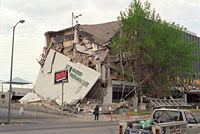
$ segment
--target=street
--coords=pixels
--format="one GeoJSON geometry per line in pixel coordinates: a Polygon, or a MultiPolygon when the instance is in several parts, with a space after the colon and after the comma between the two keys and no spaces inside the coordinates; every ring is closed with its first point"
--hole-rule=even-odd
{"type": "MultiPolygon", "coordinates": [[[[11,112],[11,123],[10,125],[2,123],[7,121],[7,109],[1,108],[0,109],[0,134],[118,134],[118,122],[116,121],[110,122],[109,120],[107,121],[99,120],[101,121],[95,121],[93,120],[93,116],[87,120],[79,117],[69,116],[71,115],[65,116],[61,116],[61,115],[45,113],[32,111],[26,111],[25,110],[24,115],[19,114],[19,110],[16,110],[12,109],[11,112]]],[[[195,113],[194,116],[198,118],[200,117],[198,113],[195,113]]],[[[192,131],[196,134],[198,132],[192,131]]]]}
{"type": "Polygon", "coordinates": [[[62,124],[53,124],[55,123],[47,124],[28,124],[10,125],[1,125],[0,128],[0,134],[63,134],[61,133],[70,134],[116,134],[118,130],[117,123],[103,122],[98,122],[92,121],[90,122],[65,122],[62,124]]]}
{"type": "MultiPolygon", "coordinates": [[[[0,134],[105,134],[114,134],[118,133],[118,122],[100,121],[94,121],[90,120],[86,121],[76,117],[64,116],[56,115],[45,113],[37,113],[37,116],[35,116],[35,112],[26,111],[24,115],[20,115],[17,110],[12,110],[11,115],[12,123],[9,125],[4,124],[0,125],[0,134]]],[[[5,121],[7,114],[7,109],[4,109],[0,108],[0,119],[5,121]]]]}

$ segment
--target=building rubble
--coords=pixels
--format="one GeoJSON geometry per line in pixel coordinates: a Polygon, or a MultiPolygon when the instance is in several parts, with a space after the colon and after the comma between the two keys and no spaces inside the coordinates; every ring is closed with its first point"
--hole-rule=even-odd
{"type": "Polygon", "coordinates": [[[130,54],[128,53],[123,53],[120,55],[109,55],[110,49],[109,44],[111,43],[113,38],[120,29],[120,21],[115,21],[106,23],[91,25],[83,25],[77,24],[76,26],[57,31],[49,31],[45,33],[46,44],[38,60],[37,60],[41,67],[34,87],[33,93],[28,94],[19,101],[22,103],[42,103],[52,108],[59,108],[62,104],[68,109],[72,109],[69,111],[77,112],[82,110],[91,112],[96,104],[102,105],[102,112],[113,111],[119,108],[133,104],[133,98],[136,94],[137,82],[126,82],[126,78],[117,73],[119,69],[123,71],[120,64],[125,64],[130,54]],[[68,76],[68,81],[64,83],[62,82],[64,70],[67,70],[68,76]],[[61,82],[56,82],[56,73],[60,73],[60,78],[61,82]],[[117,104],[111,104],[114,102],[122,102],[117,104]]]}
{"type": "MultiPolygon", "coordinates": [[[[96,80],[91,84],[86,82],[76,88],[89,84],[94,90],[88,90],[88,95],[92,98],[103,100],[104,95],[106,94],[106,90],[109,79],[109,68],[104,65],[103,63],[109,51],[108,46],[113,37],[116,32],[113,30],[118,30],[119,26],[119,22],[115,21],[117,22],[112,22],[103,24],[93,25],[79,25],[55,32],[51,31],[45,33],[46,40],[46,44],[38,62],[42,66],[35,84],[34,90],[36,93],[44,98],[51,98],[55,99],[58,104],[61,104],[60,99],[61,101],[60,95],[57,96],[58,98],[46,95],[51,87],[46,84],[38,87],[41,83],[45,83],[43,77],[49,77],[44,75],[51,74],[53,77],[49,78],[49,80],[53,78],[54,72],[53,71],[57,70],[68,69],[72,68],[73,72],[74,67],[69,65],[70,64],[79,64],[76,69],[76,71],[80,71],[77,68],[80,68],[82,64],[82,66],[88,67],[86,70],[90,68],[90,71],[86,73],[90,73],[93,69],[96,73],[96,80]],[[68,65],[57,65],[62,64],[61,61],[56,63],[58,55],[61,55],[67,59],[69,63],[68,65]],[[44,88],[46,88],[47,92],[44,91],[44,88]],[[55,66],[58,68],[54,70],[55,66]],[[46,72],[44,71],[49,70],[46,72]]],[[[79,99],[70,100],[70,102],[64,102],[69,104],[78,102],[81,99],[77,98],[79,99]]],[[[80,82],[81,80],[74,75],[75,79],[77,78],[80,82]]],[[[73,75],[69,75],[69,84],[70,82],[70,77],[73,75]]],[[[94,80],[94,77],[88,78],[94,80]]],[[[72,86],[76,86],[75,82],[72,86]]],[[[76,92],[80,92],[78,88],[76,92]]],[[[59,86],[57,85],[50,85],[53,86],[59,86]]],[[[81,98],[82,100],[85,96],[81,98]]],[[[84,94],[87,95],[87,93],[84,94]]],[[[64,98],[65,100],[65,95],[64,98]]]]}
{"type": "MultiPolygon", "coordinates": [[[[131,91],[136,87],[136,83],[126,82],[124,78],[120,78],[117,72],[120,61],[120,55],[109,55],[110,49],[108,45],[111,43],[113,38],[120,28],[120,21],[115,21],[107,23],[92,25],[83,25],[77,24],[76,26],[68,28],[58,31],[50,31],[45,33],[46,44],[41,55],[38,60],[38,64],[42,65],[35,83],[34,89],[34,93],[39,97],[41,102],[53,100],[59,105],[62,105],[62,95],[61,91],[62,87],[62,83],[56,84],[55,81],[55,72],[62,70],[68,70],[68,81],[64,85],[64,102],[63,100],[64,105],[68,105],[73,106],[78,109],[82,109],[83,103],[85,107],[89,101],[85,100],[91,100],[89,105],[100,104],[109,105],[110,109],[115,109],[121,106],[122,103],[116,106],[111,106],[111,103],[116,102],[120,102],[126,96],[127,99],[136,93],[131,91]],[[115,94],[117,94],[117,98],[116,99],[115,94]],[[116,81],[118,80],[124,80],[122,81],[116,81]],[[121,89],[123,89],[123,94],[121,89]],[[79,108],[76,107],[79,105],[79,108]]],[[[32,98],[29,94],[20,100],[21,103],[32,103],[39,98],[32,98]]],[[[128,54],[123,54],[123,61],[128,54]]]]}

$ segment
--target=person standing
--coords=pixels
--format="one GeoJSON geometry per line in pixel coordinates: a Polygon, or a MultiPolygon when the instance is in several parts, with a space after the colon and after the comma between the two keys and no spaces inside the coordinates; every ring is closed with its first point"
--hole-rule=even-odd
{"type": "Polygon", "coordinates": [[[94,110],[94,116],[95,120],[99,120],[99,108],[97,104],[94,110]]]}

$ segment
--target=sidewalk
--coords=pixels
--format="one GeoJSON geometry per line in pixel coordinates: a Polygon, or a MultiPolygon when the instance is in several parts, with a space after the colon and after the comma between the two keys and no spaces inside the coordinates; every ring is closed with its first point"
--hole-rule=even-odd
{"type": "MultiPolygon", "coordinates": [[[[127,114],[122,114],[120,115],[116,114],[112,114],[112,120],[111,118],[111,114],[100,114],[99,117],[99,121],[112,121],[110,120],[114,121],[127,120],[145,120],[151,117],[149,116],[151,115],[131,115],[130,113],[129,118],[127,114]]],[[[80,118],[83,122],[83,120],[88,121],[93,121],[94,119],[94,115],[92,114],[86,113],[88,114],[77,114],[76,117],[80,118]]]]}

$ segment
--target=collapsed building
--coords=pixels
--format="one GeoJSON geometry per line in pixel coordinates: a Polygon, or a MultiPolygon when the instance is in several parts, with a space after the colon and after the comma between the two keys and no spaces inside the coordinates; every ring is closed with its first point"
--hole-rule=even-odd
{"type": "MultiPolygon", "coordinates": [[[[116,34],[120,29],[120,21],[115,21],[106,23],[91,25],[83,25],[77,24],[76,26],[57,31],[50,31],[45,33],[45,37],[46,43],[42,53],[38,61],[41,67],[37,78],[35,84],[33,93],[30,93],[20,100],[22,102],[35,102],[43,100],[50,102],[54,102],[59,105],[61,105],[62,101],[66,104],[73,105],[71,104],[76,104],[85,100],[92,100],[98,103],[105,104],[110,104],[114,102],[119,102],[122,100],[127,100],[134,97],[136,93],[137,82],[127,82],[124,77],[120,77],[119,70],[121,59],[119,55],[109,55],[110,50],[109,45],[112,41],[116,34]]],[[[189,90],[185,90],[184,86],[181,86],[181,90],[185,93],[185,102],[190,99],[193,93],[189,90]]],[[[192,41],[197,40],[200,45],[200,40],[197,36],[187,32],[187,37],[192,41]]],[[[196,77],[198,80],[199,76],[200,64],[195,62],[194,61],[194,65],[197,76],[196,77]]],[[[200,93],[198,89],[195,92],[196,95],[196,92],[200,93]]],[[[125,58],[121,60],[127,60],[125,58]]],[[[132,99],[133,101],[138,99],[132,99]]],[[[199,98],[197,95],[197,99],[199,98]]],[[[181,102],[182,105],[182,99],[181,102]]]]}
{"type": "Polygon", "coordinates": [[[123,99],[127,99],[135,94],[134,90],[136,86],[136,82],[131,82],[119,81],[118,75],[116,70],[116,66],[119,61],[119,57],[115,56],[109,56],[109,44],[112,40],[115,35],[120,28],[120,21],[114,21],[107,23],[92,25],[79,25],[58,31],[50,31],[45,33],[46,43],[42,53],[38,62],[41,66],[38,76],[36,80],[34,88],[34,92],[24,97],[20,102],[31,102],[34,100],[52,100],[56,101],[56,103],[61,105],[62,97],[62,93],[63,95],[64,103],[71,104],[75,104],[86,99],[95,99],[98,103],[102,103],[107,104],[114,102],[118,102],[123,99]],[[62,75],[66,69],[67,70],[68,76],[68,82],[62,83],[62,81],[66,76],[62,75]],[[57,80],[56,74],[61,74],[59,80],[57,80]]]}

